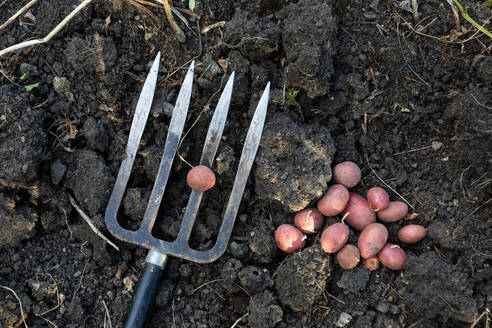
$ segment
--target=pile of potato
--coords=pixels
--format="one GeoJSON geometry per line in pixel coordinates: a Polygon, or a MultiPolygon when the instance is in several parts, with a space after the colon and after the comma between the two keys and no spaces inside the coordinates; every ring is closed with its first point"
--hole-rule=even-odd
{"type": "MultiPolygon", "coordinates": [[[[336,184],[332,185],[321,199],[317,202],[317,208],[307,208],[296,214],[295,219],[295,226],[288,224],[282,224],[275,230],[275,239],[279,248],[285,252],[292,253],[301,250],[305,245],[307,238],[305,234],[312,234],[321,230],[324,223],[324,216],[343,216],[340,222],[328,226],[321,235],[321,247],[327,253],[337,253],[336,257],[339,265],[345,269],[351,269],[357,266],[362,256],[362,263],[370,270],[376,270],[381,262],[386,267],[393,270],[402,270],[407,259],[406,253],[397,245],[387,243],[388,231],[384,225],[376,222],[376,217],[383,222],[396,222],[405,217],[408,212],[408,206],[402,201],[390,201],[389,196],[383,188],[375,187],[369,189],[365,198],[353,192],[349,192],[348,188],[356,186],[361,180],[361,171],[357,164],[350,162],[344,162],[335,166],[333,170],[333,178],[336,184]],[[360,232],[357,246],[348,244],[349,232],[349,226],[360,232]]],[[[416,243],[426,237],[427,231],[424,226],[411,224],[401,228],[398,233],[398,239],[406,244],[416,243]]]]}

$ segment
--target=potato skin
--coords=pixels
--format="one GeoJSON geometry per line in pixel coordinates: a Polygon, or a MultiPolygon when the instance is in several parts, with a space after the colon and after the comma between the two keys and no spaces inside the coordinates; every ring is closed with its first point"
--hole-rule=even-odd
{"type": "Polygon", "coordinates": [[[420,225],[411,224],[403,227],[399,230],[398,235],[398,239],[403,242],[406,243],[411,244],[416,243],[420,241],[426,237],[427,233],[427,232],[426,228],[420,225]]]}
{"type": "Polygon", "coordinates": [[[408,212],[408,207],[406,203],[399,201],[392,201],[386,209],[378,211],[377,214],[378,218],[382,221],[387,222],[394,222],[398,221],[404,217],[405,217],[408,212]]]}
{"type": "Polygon", "coordinates": [[[363,258],[370,258],[378,254],[381,249],[383,248],[386,243],[388,236],[388,232],[387,228],[383,225],[379,223],[372,223],[367,226],[361,233],[358,240],[358,246],[360,254],[363,258]]]}
{"type": "Polygon", "coordinates": [[[346,243],[348,239],[349,235],[349,229],[347,225],[342,222],[340,222],[331,225],[323,231],[320,241],[322,249],[327,253],[334,253],[341,249],[346,243]]]}
{"type": "Polygon", "coordinates": [[[302,249],[305,245],[306,236],[298,229],[292,225],[286,224],[282,224],[276,229],[275,234],[275,240],[279,248],[283,251],[287,253],[293,253],[298,251],[302,249]]]}
{"type": "Polygon", "coordinates": [[[333,172],[333,177],[335,182],[343,185],[348,188],[351,188],[355,186],[360,182],[361,178],[361,171],[359,166],[355,163],[350,161],[346,161],[338,164],[334,167],[333,172]]]}
{"type": "Polygon", "coordinates": [[[302,232],[310,234],[316,233],[318,231],[322,228],[324,222],[324,218],[318,209],[314,208],[308,208],[301,211],[296,214],[294,219],[296,227],[300,229],[302,232]]]}
{"type": "Polygon", "coordinates": [[[187,182],[188,186],[194,190],[200,191],[204,191],[208,190],[214,186],[216,181],[215,175],[213,171],[209,168],[203,165],[193,167],[188,173],[187,176],[187,182]]]}
{"type": "Polygon", "coordinates": [[[353,192],[349,192],[349,200],[346,207],[343,212],[343,214],[350,212],[346,219],[347,223],[352,226],[355,230],[361,231],[370,224],[376,222],[376,215],[370,208],[368,203],[366,199],[359,195],[353,192]]]}
{"type": "Polygon", "coordinates": [[[363,257],[362,262],[362,264],[370,271],[374,271],[378,269],[379,268],[379,264],[380,262],[377,256],[376,256],[365,259],[363,257]]]}
{"type": "Polygon", "coordinates": [[[335,216],[341,213],[344,209],[349,199],[349,193],[348,189],[344,186],[340,184],[335,184],[330,187],[325,195],[318,201],[317,206],[318,210],[325,216],[335,216]]]}
{"type": "Polygon", "coordinates": [[[337,253],[336,257],[339,264],[343,269],[351,269],[355,267],[356,267],[360,260],[360,256],[359,251],[357,247],[353,245],[347,244],[337,253]]]}
{"type": "Polygon", "coordinates": [[[382,188],[378,187],[373,187],[368,190],[367,195],[367,199],[370,206],[375,212],[386,209],[389,205],[390,201],[388,193],[382,188]]]}
{"type": "Polygon", "coordinates": [[[403,269],[407,259],[406,253],[397,245],[392,244],[388,242],[379,253],[378,257],[381,263],[388,268],[392,270],[399,270],[403,269]]]}

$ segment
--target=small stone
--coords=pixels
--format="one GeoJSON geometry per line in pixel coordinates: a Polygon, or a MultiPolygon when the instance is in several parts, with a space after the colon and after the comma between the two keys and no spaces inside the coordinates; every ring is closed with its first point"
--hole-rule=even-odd
{"type": "Polygon", "coordinates": [[[379,302],[376,307],[377,311],[381,312],[382,313],[387,313],[389,310],[389,304],[386,302],[379,302]]]}
{"type": "Polygon", "coordinates": [[[75,278],[79,277],[82,273],[81,271],[78,271],[74,273],[73,277],[75,278]]]}
{"type": "Polygon", "coordinates": [[[67,167],[62,163],[60,159],[56,159],[51,165],[50,171],[51,173],[52,182],[54,185],[58,185],[63,177],[67,169],[67,167]]]}
{"type": "Polygon", "coordinates": [[[343,327],[347,325],[352,320],[352,316],[350,314],[343,312],[340,315],[340,316],[335,325],[338,327],[343,327]]]}
{"type": "Polygon", "coordinates": [[[166,101],[163,101],[164,98],[162,98],[160,103],[157,101],[155,102],[160,104],[156,106],[152,106],[151,113],[154,118],[163,117],[167,118],[171,118],[174,109],[174,105],[166,101]]]}
{"type": "Polygon", "coordinates": [[[431,147],[435,150],[436,150],[440,149],[443,145],[443,143],[435,141],[434,140],[431,144],[431,147]]]}
{"type": "Polygon", "coordinates": [[[66,78],[64,77],[55,77],[53,81],[53,85],[55,90],[58,94],[63,94],[69,91],[70,91],[71,82],[66,78]]]}

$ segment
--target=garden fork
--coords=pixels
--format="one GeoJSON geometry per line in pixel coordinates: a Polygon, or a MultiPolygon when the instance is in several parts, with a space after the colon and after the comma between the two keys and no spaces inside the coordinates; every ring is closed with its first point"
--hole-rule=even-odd
{"type": "MultiPolygon", "coordinates": [[[[142,327],[162,272],[166,264],[168,256],[175,256],[199,263],[207,263],[215,261],[225,252],[232,230],[249,174],[255,158],[263,129],[268,103],[270,84],[268,83],[258,104],[246,137],[233,187],[215,245],[209,250],[201,251],[190,248],[189,239],[203,192],[192,190],[177,238],[172,242],[160,240],[152,235],[152,231],[186,119],[191,96],[194,68],[193,61],[183,82],[174,108],[160,165],[154,186],[140,228],[135,231],[125,229],[117,222],[117,213],[120,206],[151,106],[157,81],[160,53],[158,53],[147,77],[138,101],[130,131],[125,157],[121,165],[105,215],[105,220],[108,230],[119,239],[150,249],[146,258],[144,270],[135,293],[124,327],[129,328],[142,327]]],[[[208,130],[199,165],[211,167],[220,142],[228,111],[232,92],[234,76],[234,71],[230,77],[219,100],[208,130]]]]}

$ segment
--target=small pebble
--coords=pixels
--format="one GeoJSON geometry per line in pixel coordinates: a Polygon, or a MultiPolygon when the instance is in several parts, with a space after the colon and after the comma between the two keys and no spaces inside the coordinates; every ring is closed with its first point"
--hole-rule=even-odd
{"type": "Polygon", "coordinates": [[[81,271],[78,271],[74,273],[73,277],[75,278],[79,277],[82,273],[81,271]]]}
{"type": "Polygon", "coordinates": [[[335,325],[338,327],[343,327],[347,325],[352,320],[352,316],[350,314],[343,312],[342,312],[338,320],[335,325]]]}
{"type": "Polygon", "coordinates": [[[377,310],[382,313],[387,313],[389,310],[389,304],[386,302],[379,302],[376,307],[377,310]]]}

